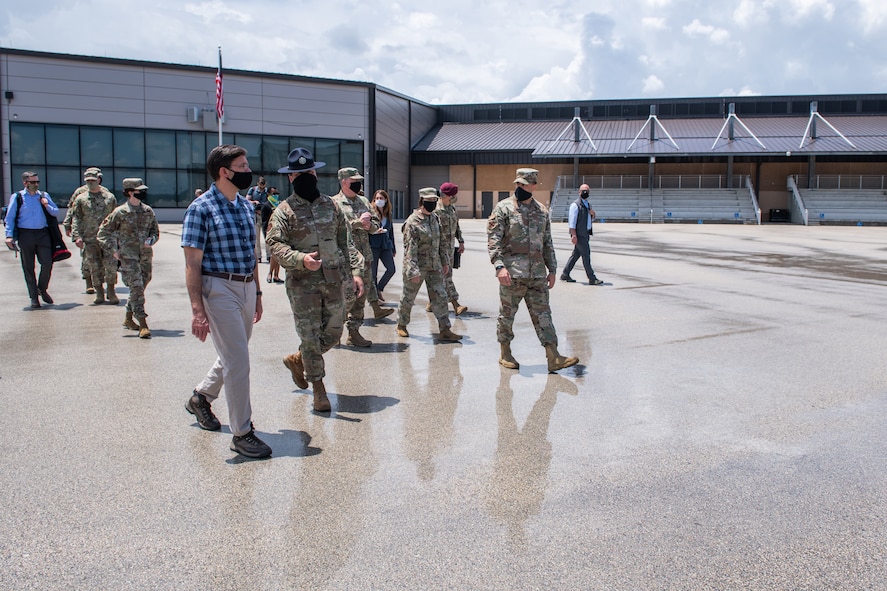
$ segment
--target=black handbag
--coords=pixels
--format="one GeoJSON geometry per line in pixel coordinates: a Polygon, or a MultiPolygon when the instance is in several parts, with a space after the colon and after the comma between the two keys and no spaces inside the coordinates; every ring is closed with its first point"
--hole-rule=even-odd
{"type": "Polygon", "coordinates": [[[454,247],[453,265],[452,265],[454,269],[456,269],[460,268],[461,262],[461,254],[458,247],[456,247],[455,249],[454,247]]]}

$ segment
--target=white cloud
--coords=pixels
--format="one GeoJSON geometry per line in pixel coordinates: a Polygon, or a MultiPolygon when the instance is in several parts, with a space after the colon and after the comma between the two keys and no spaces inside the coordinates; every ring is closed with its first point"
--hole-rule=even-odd
{"type": "Polygon", "coordinates": [[[662,17],[645,17],[641,19],[642,28],[643,27],[647,29],[659,30],[663,30],[667,29],[666,19],[662,17]]]}
{"type": "Polygon", "coordinates": [[[712,42],[716,44],[722,44],[728,41],[730,37],[730,33],[725,29],[703,24],[699,19],[694,19],[690,24],[683,27],[683,32],[687,35],[692,37],[697,36],[707,37],[712,42]]]}
{"type": "Polygon", "coordinates": [[[644,95],[652,95],[660,93],[664,90],[665,86],[662,80],[655,75],[650,75],[644,79],[642,91],[644,95]]]}
{"type": "Polygon", "coordinates": [[[27,12],[7,1],[0,8],[0,45],[5,47],[208,66],[216,66],[216,45],[222,46],[226,68],[370,81],[428,102],[467,102],[588,98],[633,98],[669,92],[676,96],[711,96],[719,92],[765,94],[882,92],[886,82],[882,57],[887,54],[887,3],[882,0],[733,0],[727,3],[666,0],[554,0],[542,7],[534,0],[450,0],[444,5],[409,0],[381,0],[371,3],[341,0],[299,6],[297,18],[283,13],[279,0],[254,0],[247,4],[230,0],[154,0],[150,5],[106,0],[32,0],[27,12]],[[101,24],[94,35],[71,34],[71,24],[97,21],[101,24]],[[517,26],[514,13],[531,26],[517,26]],[[133,34],[132,22],[138,22],[139,34],[133,34]]]}

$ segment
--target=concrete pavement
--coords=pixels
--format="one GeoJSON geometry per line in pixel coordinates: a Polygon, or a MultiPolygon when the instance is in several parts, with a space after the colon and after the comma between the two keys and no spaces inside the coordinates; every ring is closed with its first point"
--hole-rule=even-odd
{"type": "MultiPolygon", "coordinates": [[[[468,336],[461,344],[433,344],[436,323],[417,300],[408,340],[397,337],[390,317],[361,331],[375,343],[369,351],[340,347],[327,354],[331,416],[311,412],[311,394],[295,387],[280,360],[298,344],[284,286],[262,283],[266,311],[251,340],[255,430],[275,451],[268,461],[245,461],[231,451],[224,397],[213,406],[224,432],[202,432],[182,406],[215,357],[212,345],[192,338],[178,225],[163,225],[146,302],[153,340],[122,329],[124,306],[89,306],[75,257],[56,266],[49,291],[57,304],[32,312],[18,262],[9,251],[0,253],[2,449],[0,460],[0,589],[596,589],[605,590],[676,589],[887,589],[887,366],[884,362],[887,273],[884,228],[837,227],[598,224],[592,244],[593,264],[605,286],[558,283],[551,296],[563,354],[579,356],[581,364],[551,376],[525,309],[518,314],[513,352],[522,369],[509,371],[497,365],[497,286],[485,250],[485,220],[461,221],[468,249],[455,278],[469,313],[455,320],[453,330],[468,336]]],[[[565,224],[554,225],[559,263],[564,265],[570,250],[565,224]]],[[[396,305],[402,283],[399,271],[386,291],[388,305],[396,305]]]]}

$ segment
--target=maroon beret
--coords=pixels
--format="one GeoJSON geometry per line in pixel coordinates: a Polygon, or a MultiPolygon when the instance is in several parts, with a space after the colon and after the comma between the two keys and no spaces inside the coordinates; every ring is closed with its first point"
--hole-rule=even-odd
{"type": "Polygon", "coordinates": [[[441,185],[440,190],[442,193],[448,196],[455,196],[458,192],[458,186],[450,182],[446,182],[441,185]]]}

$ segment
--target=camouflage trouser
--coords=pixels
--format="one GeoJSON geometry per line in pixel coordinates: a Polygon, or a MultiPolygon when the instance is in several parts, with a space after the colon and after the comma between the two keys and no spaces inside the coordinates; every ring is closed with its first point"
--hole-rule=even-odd
{"type": "Polygon", "coordinates": [[[443,276],[440,271],[421,271],[422,281],[413,283],[404,273],[403,280],[403,289],[398,311],[397,325],[407,326],[410,321],[411,311],[417,294],[423,283],[425,283],[431,304],[433,314],[437,318],[439,329],[442,330],[451,326],[448,310],[443,276]]]}
{"type": "Polygon", "coordinates": [[[446,295],[448,301],[455,301],[459,299],[459,295],[456,289],[452,278],[453,276],[453,271],[452,262],[451,260],[448,272],[444,276],[446,295]]]}
{"type": "Polygon", "coordinates": [[[129,288],[130,292],[126,307],[133,315],[135,319],[140,320],[147,317],[145,310],[145,290],[152,277],[152,254],[142,254],[140,259],[134,258],[122,258],[120,270],[122,281],[129,288]]]}
{"type": "Polygon", "coordinates": [[[87,266],[88,272],[92,279],[93,286],[99,286],[103,284],[115,285],[117,278],[117,260],[102,248],[98,242],[85,242],[84,247],[82,252],[84,260],[87,266]]]}
{"type": "Polygon", "coordinates": [[[91,278],[91,274],[89,266],[86,257],[85,248],[80,250],[81,258],[81,273],[82,279],[87,280],[91,278]]]}
{"type": "MultiPolygon", "coordinates": [[[[345,291],[341,283],[327,283],[321,275],[318,277],[302,278],[292,281],[288,277],[286,288],[294,318],[297,333],[301,341],[300,348],[306,379],[310,382],[321,380],[325,375],[325,367],[322,355],[338,342],[342,336],[345,305],[345,291]]],[[[349,279],[345,284],[352,283],[349,279]]]]}
{"type": "MultiPolygon", "coordinates": [[[[345,280],[345,310],[347,313],[347,320],[346,325],[348,330],[357,330],[363,325],[364,317],[364,310],[368,297],[369,290],[372,283],[371,271],[368,266],[365,266],[361,274],[364,284],[364,292],[360,297],[356,297],[352,280],[345,280]]],[[[377,301],[378,296],[373,285],[373,292],[377,301]]]]}
{"type": "Polygon", "coordinates": [[[545,278],[533,279],[512,278],[512,286],[499,285],[500,301],[500,308],[497,323],[497,340],[501,343],[510,343],[514,337],[513,328],[514,319],[521,300],[525,301],[529,314],[537,335],[543,346],[559,344],[553,323],[549,303],[549,289],[545,278]]]}

